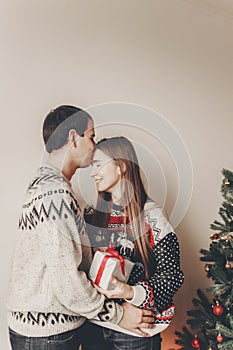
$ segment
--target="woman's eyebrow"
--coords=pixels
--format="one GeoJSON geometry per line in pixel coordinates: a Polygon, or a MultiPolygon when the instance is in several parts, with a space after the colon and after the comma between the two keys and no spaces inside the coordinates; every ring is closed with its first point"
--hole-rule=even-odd
{"type": "Polygon", "coordinates": [[[98,164],[96,163],[101,163],[101,161],[99,160],[92,160],[91,163],[91,165],[98,164]]]}

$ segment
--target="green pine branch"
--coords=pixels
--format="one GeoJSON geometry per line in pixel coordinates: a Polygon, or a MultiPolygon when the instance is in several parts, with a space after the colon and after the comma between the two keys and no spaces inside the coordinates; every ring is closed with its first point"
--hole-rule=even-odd
{"type": "MultiPolygon", "coordinates": [[[[182,332],[176,331],[175,332],[175,336],[176,334],[179,339],[175,339],[175,343],[180,346],[182,346],[177,350],[194,350],[194,348],[192,346],[192,342],[194,338],[194,335],[190,332],[186,326],[185,325],[182,329],[182,332]]],[[[200,350],[206,350],[207,348],[208,343],[207,343],[202,339],[200,339],[198,338],[200,345],[200,350]]]]}
{"type": "Polygon", "coordinates": [[[224,336],[228,338],[232,338],[232,342],[233,340],[233,329],[231,329],[228,327],[227,327],[219,322],[216,323],[216,328],[219,332],[220,333],[224,336]]]}
{"type": "Polygon", "coordinates": [[[218,349],[228,350],[232,350],[233,348],[233,341],[225,341],[222,343],[220,343],[216,346],[218,346],[218,349]]]}
{"type": "Polygon", "coordinates": [[[207,277],[214,281],[206,290],[213,295],[212,305],[203,291],[197,289],[198,298],[193,299],[194,310],[187,311],[188,318],[185,323],[190,326],[190,331],[185,325],[182,329],[182,333],[177,331],[175,333],[178,338],[174,342],[182,347],[178,350],[193,350],[192,343],[195,334],[198,334],[198,338],[201,350],[206,350],[210,345],[213,350],[221,349],[228,350],[233,350],[233,172],[223,168],[222,173],[224,177],[221,187],[221,192],[224,200],[218,212],[222,221],[216,219],[209,227],[214,231],[216,236],[211,235],[211,242],[208,249],[200,249],[200,260],[207,263],[206,265],[207,277]],[[217,305],[217,301],[223,309],[222,315],[215,315],[216,309],[213,310],[212,306],[217,305]],[[217,337],[220,333],[224,339],[222,343],[217,343],[217,337]]]}

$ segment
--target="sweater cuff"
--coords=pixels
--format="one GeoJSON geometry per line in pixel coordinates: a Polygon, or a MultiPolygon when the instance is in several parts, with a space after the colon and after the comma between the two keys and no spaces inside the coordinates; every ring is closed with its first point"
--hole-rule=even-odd
{"type": "Polygon", "coordinates": [[[123,306],[119,304],[116,303],[116,316],[112,318],[114,319],[111,320],[112,323],[119,324],[123,317],[123,306]]]}
{"type": "Polygon", "coordinates": [[[135,285],[137,286],[132,286],[134,294],[133,298],[129,300],[130,299],[124,299],[129,303],[130,303],[136,306],[140,306],[144,301],[146,298],[146,292],[143,286],[141,285],[135,285]]]}

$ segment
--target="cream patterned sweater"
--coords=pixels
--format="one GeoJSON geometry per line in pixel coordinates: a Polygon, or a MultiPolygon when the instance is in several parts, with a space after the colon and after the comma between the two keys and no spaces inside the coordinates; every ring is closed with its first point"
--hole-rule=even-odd
{"type": "Polygon", "coordinates": [[[10,328],[19,333],[26,336],[47,336],[71,330],[82,325],[86,318],[112,322],[118,324],[123,314],[122,306],[110,300],[105,300],[104,296],[99,294],[87,278],[86,273],[89,269],[92,260],[89,240],[86,231],[86,227],[76,197],[72,191],[70,183],[59,170],[49,166],[44,166],[38,170],[38,174],[29,185],[19,220],[16,242],[16,247],[11,272],[7,305],[8,311],[8,323],[10,328]]]}

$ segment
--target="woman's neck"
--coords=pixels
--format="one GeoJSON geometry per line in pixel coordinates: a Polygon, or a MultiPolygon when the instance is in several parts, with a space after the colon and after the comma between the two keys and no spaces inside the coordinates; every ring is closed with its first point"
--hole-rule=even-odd
{"type": "Polygon", "coordinates": [[[111,193],[112,201],[114,204],[119,205],[123,205],[122,191],[120,183],[117,183],[112,189],[111,193]]]}
{"type": "Polygon", "coordinates": [[[121,193],[112,193],[112,202],[116,205],[121,206],[122,204],[122,198],[121,193]]]}

